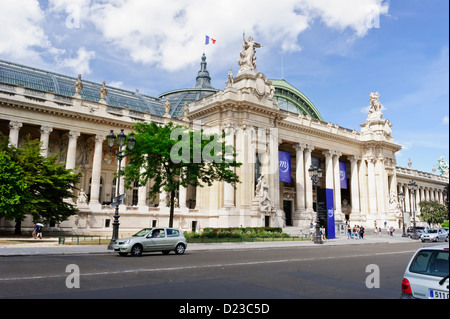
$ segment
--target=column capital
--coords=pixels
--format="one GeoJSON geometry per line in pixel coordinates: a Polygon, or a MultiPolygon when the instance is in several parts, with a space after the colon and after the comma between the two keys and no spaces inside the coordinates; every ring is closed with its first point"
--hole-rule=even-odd
{"type": "Polygon", "coordinates": [[[50,134],[53,130],[53,128],[49,126],[41,126],[40,130],[41,134],[45,135],[50,134]]]}
{"type": "Polygon", "coordinates": [[[314,146],[310,144],[305,144],[305,150],[309,152],[309,153],[313,151],[314,150],[314,146]]]}
{"type": "Polygon", "coordinates": [[[98,142],[103,142],[105,140],[106,136],[105,134],[96,134],[95,136],[95,140],[96,144],[98,142]]]}
{"type": "Polygon", "coordinates": [[[71,130],[68,134],[70,139],[74,138],[76,139],[80,136],[80,132],[79,131],[75,131],[71,130]]]}
{"type": "Polygon", "coordinates": [[[19,129],[23,126],[23,123],[22,123],[18,121],[10,121],[9,124],[10,129],[18,130],[19,129]]]}
{"type": "Polygon", "coordinates": [[[342,157],[342,152],[338,151],[334,151],[333,154],[335,157],[336,155],[338,159],[341,155],[342,157]]]}
{"type": "Polygon", "coordinates": [[[302,151],[306,148],[306,144],[304,143],[296,143],[292,145],[294,146],[293,147],[295,151],[302,151]]]}
{"type": "Polygon", "coordinates": [[[323,152],[322,150],[322,154],[327,158],[332,158],[333,154],[334,156],[334,151],[330,150],[324,150],[323,152]]]}
{"type": "Polygon", "coordinates": [[[352,155],[348,157],[351,163],[355,163],[361,160],[361,157],[356,155],[352,155]]]}

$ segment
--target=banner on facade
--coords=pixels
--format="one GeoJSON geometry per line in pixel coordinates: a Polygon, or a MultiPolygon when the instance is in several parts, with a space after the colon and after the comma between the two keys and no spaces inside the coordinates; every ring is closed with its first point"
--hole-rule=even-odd
{"type": "Polygon", "coordinates": [[[345,189],[347,189],[347,176],[346,167],[346,163],[340,162],[339,163],[339,168],[340,184],[340,188],[345,189]]]}
{"type": "Polygon", "coordinates": [[[291,183],[291,162],[290,153],[288,152],[279,151],[279,181],[282,182],[291,183]]]}
{"type": "Polygon", "coordinates": [[[334,196],[333,189],[326,189],[326,199],[327,219],[327,230],[328,238],[330,239],[334,239],[335,237],[335,228],[334,207],[334,196]]]}

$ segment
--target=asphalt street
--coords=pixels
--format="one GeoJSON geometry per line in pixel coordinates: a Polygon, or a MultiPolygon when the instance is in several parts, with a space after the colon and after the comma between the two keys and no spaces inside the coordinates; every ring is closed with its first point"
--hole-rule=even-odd
{"type": "Polygon", "coordinates": [[[42,247],[0,247],[0,294],[0,298],[55,299],[171,299],[186,300],[237,299],[241,300],[290,299],[399,299],[401,281],[406,265],[415,251],[421,246],[430,244],[398,238],[376,238],[358,241],[341,239],[319,245],[307,242],[220,244],[191,244],[185,254],[180,256],[172,254],[166,256],[159,253],[146,254],[141,257],[121,257],[100,246],[85,247],[77,251],[75,247],[47,246],[47,251],[42,247]],[[25,253],[28,248],[40,253],[25,253]],[[5,249],[14,249],[16,254],[10,252],[5,249]],[[56,248],[64,249],[55,253],[56,248]]]}

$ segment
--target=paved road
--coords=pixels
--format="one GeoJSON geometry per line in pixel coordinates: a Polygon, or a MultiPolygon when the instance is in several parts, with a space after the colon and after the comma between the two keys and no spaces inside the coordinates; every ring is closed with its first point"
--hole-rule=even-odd
{"type": "MultiPolygon", "coordinates": [[[[159,253],[147,254],[139,258],[121,257],[97,247],[88,252],[24,254],[0,258],[0,298],[63,298],[166,299],[215,299],[219,298],[248,299],[298,299],[307,298],[330,299],[361,299],[398,298],[401,281],[405,266],[414,251],[424,243],[397,239],[382,243],[379,239],[363,241],[339,240],[321,245],[293,242],[278,243],[190,245],[184,256],[171,255],[165,256],[159,253]],[[380,287],[369,289],[366,285],[367,278],[374,270],[367,271],[367,265],[375,265],[379,270],[380,287]],[[67,284],[74,286],[74,265],[79,271],[79,288],[68,288],[67,284]]],[[[62,247],[46,247],[54,250],[62,247]]]]}

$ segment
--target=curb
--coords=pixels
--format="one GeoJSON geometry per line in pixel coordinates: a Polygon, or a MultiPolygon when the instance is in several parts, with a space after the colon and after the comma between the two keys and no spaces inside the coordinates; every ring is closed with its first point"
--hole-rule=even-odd
{"type": "MultiPolygon", "coordinates": [[[[264,242],[247,242],[213,243],[192,243],[188,244],[188,251],[214,250],[215,249],[225,250],[232,249],[256,249],[275,248],[310,247],[345,246],[371,244],[409,243],[413,243],[412,239],[392,238],[369,238],[361,240],[354,240],[341,237],[342,238],[332,239],[322,244],[315,244],[310,241],[286,241],[264,242]]],[[[44,246],[36,245],[25,247],[19,247],[23,244],[3,245],[8,247],[0,247],[0,257],[27,256],[60,255],[100,254],[115,254],[115,252],[108,250],[107,246],[91,245],[60,245],[56,243],[50,246],[44,246]]],[[[421,243],[420,241],[415,243],[421,243]]]]}

